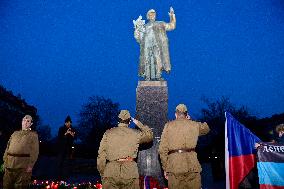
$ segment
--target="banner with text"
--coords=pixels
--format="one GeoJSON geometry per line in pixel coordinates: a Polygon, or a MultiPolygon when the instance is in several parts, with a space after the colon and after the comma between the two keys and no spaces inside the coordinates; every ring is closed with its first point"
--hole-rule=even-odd
{"type": "Polygon", "coordinates": [[[284,145],[268,143],[263,143],[258,149],[257,153],[258,157],[257,167],[258,171],[259,179],[260,189],[284,189],[284,145]]]}

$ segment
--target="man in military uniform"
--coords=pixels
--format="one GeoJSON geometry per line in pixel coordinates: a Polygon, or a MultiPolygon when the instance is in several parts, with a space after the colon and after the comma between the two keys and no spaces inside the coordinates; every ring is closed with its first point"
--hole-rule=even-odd
{"type": "Polygon", "coordinates": [[[135,119],[130,117],[129,111],[125,110],[121,110],[118,116],[119,120],[118,127],[116,127],[106,131],[101,141],[97,159],[97,167],[102,179],[103,184],[103,188],[108,189],[139,189],[139,177],[137,163],[134,161],[137,156],[139,144],[142,143],[149,142],[153,140],[153,132],[148,126],[144,125],[139,121],[135,119]],[[135,123],[140,130],[132,129],[128,127],[131,120],[135,123]]]}
{"type": "Polygon", "coordinates": [[[32,118],[30,115],[26,115],[22,120],[22,130],[14,132],[11,136],[8,142],[3,158],[5,171],[3,179],[3,187],[6,189],[12,189],[16,188],[22,189],[27,188],[29,184],[31,179],[32,171],[34,165],[38,157],[39,149],[38,136],[36,132],[32,131],[31,132],[32,118]]]}
{"type": "Polygon", "coordinates": [[[200,135],[204,135],[208,133],[210,129],[206,123],[197,122],[190,119],[187,111],[187,107],[183,104],[179,104],[176,108],[175,115],[176,119],[167,123],[166,124],[162,133],[161,139],[159,147],[159,152],[165,177],[168,181],[168,185],[169,189],[201,189],[201,178],[200,174],[201,170],[201,166],[197,158],[197,153],[195,152],[195,148],[197,144],[198,138],[200,135]]]}

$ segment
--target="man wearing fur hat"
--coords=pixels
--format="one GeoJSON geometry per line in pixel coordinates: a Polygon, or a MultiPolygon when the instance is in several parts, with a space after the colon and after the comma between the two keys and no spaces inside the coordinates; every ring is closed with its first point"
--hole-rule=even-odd
{"type": "Polygon", "coordinates": [[[201,189],[201,178],[200,174],[201,170],[201,166],[197,158],[197,154],[195,150],[199,136],[207,134],[210,130],[207,123],[198,122],[191,120],[188,114],[186,105],[180,103],[176,108],[175,115],[176,119],[167,123],[166,124],[162,133],[161,139],[159,147],[159,152],[165,177],[168,181],[168,189],[182,189],[186,188],[195,189],[201,189]]]}
{"type": "Polygon", "coordinates": [[[128,110],[121,110],[118,116],[119,120],[118,127],[113,128],[106,131],[100,143],[97,160],[97,167],[100,174],[102,178],[103,188],[110,189],[139,189],[139,177],[137,164],[135,160],[137,156],[139,144],[153,141],[153,132],[148,126],[144,125],[139,121],[131,117],[128,110]],[[131,120],[135,123],[139,130],[128,128],[131,120]]]}
{"type": "Polygon", "coordinates": [[[35,163],[38,157],[39,151],[39,147],[38,136],[36,132],[32,131],[30,127],[33,123],[32,117],[26,114],[22,120],[22,130],[14,132],[11,136],[9,140],[3,157],[4,163],[5,173],[3,179],[3,186],[5,189],[22,188],[22,189],[27,188],[31,180],[32,170],[35,163]]]}
{"type": "Polygon", "coordinates": [[[68,115],[65,120],[65,122],[63,126],[59,128],[58,133],[58,170],[59,168],[58,175],[58,179],[61,179],[63,172],[63,164],[65,159],[67,158],[71,158],[72,152],[72,148],[75,136],[75,132],[76,133],[73,127],[72,126],[72,121],[70,116],[68,115]]]}

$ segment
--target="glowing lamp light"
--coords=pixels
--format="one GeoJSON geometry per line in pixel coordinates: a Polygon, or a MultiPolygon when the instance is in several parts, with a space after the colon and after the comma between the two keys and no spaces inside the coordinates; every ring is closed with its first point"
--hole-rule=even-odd
{"type": "Polygon", "coordinates": [[[58,189],[62,188],[71,189],[79,189],[83,187],[83,188],[94,189],[103,189],[102,184],[98,181],[95,183],[90,182],[74,183],[68,183],[64,181],[60,181],[44,180],[33,180],[33,185],[34,187],[40,189],[38,188],[47,189],[58,189]]]}

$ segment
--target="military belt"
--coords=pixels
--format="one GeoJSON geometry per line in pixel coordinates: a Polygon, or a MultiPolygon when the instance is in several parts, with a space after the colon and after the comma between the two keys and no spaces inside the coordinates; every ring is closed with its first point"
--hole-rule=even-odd
{"type": "Polygon", "coordinates": [[[8,156],[21,157],[30,157],[30,154],[17,154],[11,153],[7,153],[8,156]]]}
{"type": "Polygon", "coordinates": [[[121,162],[130,161],[134,161],[134,158],[130,157],[126,157],[128,158],[121,158],[116,160],[116,161],[121,162]]]}
{"type": "Polygon", "coordinates": [[[169,155],[175,153],[182,153],[195,151],[195,148],[184,148],[182,149],[178,149],[169,151],[168,154],[169,155]]]}

